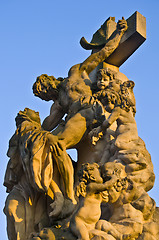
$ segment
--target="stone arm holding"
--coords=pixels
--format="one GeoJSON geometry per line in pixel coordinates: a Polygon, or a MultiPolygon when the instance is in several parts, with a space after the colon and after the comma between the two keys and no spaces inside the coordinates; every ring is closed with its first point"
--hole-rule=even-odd
{"type": "Polygon", "coordinates": [[[121,114],[121,108],[119,107],[115,107],[110,115],[103,123],[101,127],[101,130],[104,131],[108,128],[118,119],[121,114]]]}
{"type": "Polygon", "coordinates": [[[121,113],[121,108],[119,107],[115,107],[109,117],[103,122],[101,126],[98,127],[93,129],[89,134],[90,139],[92,136],[97,137],[99,137],[101,133],[106,131],[106,129],[110,127],[113,123],[114,122],[118,119],[121,113]]]}
{"type": "Polygon", "coordinates": [[[115,175],[113,175],[110,180],[109,180],[104,183],[90,183],[88,186],[88,193],[98,193],[106,190],[111,188],[115,184],[118,179],[119,178],[115,175]]]}
{"type": "Polygon", "coordinates": [[[51,107],[50,111],[50,115],[45,118],[42,124],[42,128],[45,130],[50,131],[52,130],[59,124],[63,117],[65,113],[63,110],[63,109],[59,103],[57,99],[51,107]]]}
{"type": "Polygon", "coordinates": [[[125,19],[123,17],[122,20],[119,20],[117,26],[117,30],[115,36],[111,39],[108,40],[108,41],[102,49],[96,53],[94,53],[87,58],[81,65],[80,67],[80,71],[83,72],[85,70],[88,74],[92,71],[102,62],[111,55],[116,48],[117,48],[124,33],[127,29],[127,23],[125,19]]]}

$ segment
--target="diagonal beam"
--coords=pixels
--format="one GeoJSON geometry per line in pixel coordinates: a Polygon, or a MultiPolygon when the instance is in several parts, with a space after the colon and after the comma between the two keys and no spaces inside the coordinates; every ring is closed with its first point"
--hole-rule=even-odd
{"type": "MultiPolygon", "coordinates": [[[[106,61],[108,63],[117,67],[119,67],[135,52],[146,39],[146,18],[138,12],[136,11],[134,14],[127,19],[128,29],[123,36],[118,47],[106,61]]],[[[116,25],[115,18],[110,17],[110,18],[105,21],[105,22],[101,27],[93,36],[91,43],[88,43],[83,37],[80,42],[80,43],[82,47],[88,50],[93,49],[92,53],[97,51],[103,47],[107,40],[111,35],[115,33],[116,25]]]]}

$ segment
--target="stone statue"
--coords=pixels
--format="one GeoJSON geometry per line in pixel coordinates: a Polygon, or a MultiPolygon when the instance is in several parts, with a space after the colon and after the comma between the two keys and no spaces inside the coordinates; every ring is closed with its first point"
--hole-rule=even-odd
{"type": "Polygon", "coordinates": [[[46,101],[53,101],[50,111],[50,115],[45,118],[41,125],[39,113],[27,108],[19,112],[15,120],[17,128],[9,143],[8,156],[10,158],[7,167],[4,181],[8,194],[4,208],[4,212],[7,218],[7,230],[9,240],[58,240],[62,239],[69,240],[100,240],[124,240],[128,239],[135,240],[159,240],[159,210],[156,206],[155,202],[147,193],[153,186],[155,178],[150,155],[143,141],[138,135],[135,118],[136,104],[133,90],[135,83],[119,72],[118,68],[144,41],[143,31],[135,34],[134,24],[140,24],[140,19],[145,22],[143,16],[136,12],[127,21],[123,18],[116,23],[114,18],[109,18],[94,35],[90,44],[83,37],[80,42],[85,49],[92,49],[92,54],[83,62],[74,66],[69,70],[67,78],[57,78],[43,74],[39,76],[33,86],[34,95],[46,101]],[[74,162],[65,150],[75,148],[78,152],[78,161],[74,162]],[[138,35],[138,41],[134,41],[138,35]]]}
{"type": "Polygon", "coordinates": [[[123,19],[118,22],[118,29],[117,33],[114,38],[107,42],[103,48],[98,52],[93,54],[89,57],[82,63],[74,66],[70,69],[68,74],[68,78],[59,81],[52,76],[43,75],[37,78],[37,80],[34,84],[33,89],[34,94],[42,99],[47,100],[53,100],[54,102],[51,108],[50,115],[43,121],[42,127],[46,130],[51,130],[56,127],[60,120],[61,120],[65,113],[68,113],[66,123],[64,128],[56,135],[49,135],[50,144],[53,148],[54,158],[57,158],[58,167],[62,177],[63,177],[66,193],[68,198],[71,199],[73,204],[76,204],[76,200],[74,199],[73,182],[73,169],[71,161],[68,157],[63,157],[67,149],[74,147],[80,142],[83,136],[86,132],[90,128],[94,121],[101,123],[101,116],[98,117],[98,111],[104,116],[104,110],[102,105],[100,102],[93,98],[91,88],[91,82],[88,75],[94,69],[114,51],[117,47],[122,36],[126,30],[127,26],[126,21],[123,19]]]}
{"type": "MultiPolygon", "coordinates": [[[[116,187],[122,182],[121,186],[125,180],[123,175],[121,172],[123,179],[120,179],[114,174],[111,175],[109,180],[103,182],[104,178],[100,174],[99,167],[96,163],[92,164],[87,163],[83,165],[80,174],[80,183],[77,189],[77,196],[80,196],[77,208],[72,217],[70,223],[70,229],[73,234],[79,238],[77,239],[82,239],[89,240],[91,236],[95,231],[96,225],[99,221],[101,214],[101,208],[100,206],[102,201],[108,202],[110,198],[110,194],[109,189],[116,187]],[[93,208],[94,209],[93,214],[89,215],[93,208]]],[[[103,167],[102,175],[105,176],[109,170],[108,163],[106,163],[103,167]]],[[[117,163],[118,170],[120,173],[120,165],[121,164],[117,163]]],[[[121,187],[122,190],[125,187],[121,187]]],[[[122,164],[121,167],[122,169],[122,164]]],[[[126,173],[125,176],[126,178],[126,173]]]]}

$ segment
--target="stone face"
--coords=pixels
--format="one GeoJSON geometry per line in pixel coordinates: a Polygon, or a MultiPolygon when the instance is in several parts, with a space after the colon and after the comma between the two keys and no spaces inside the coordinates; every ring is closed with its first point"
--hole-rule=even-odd
{"type": "Polygon", "coordinates": [[[7,228],[9,240],[58,240],[62,239],[71,240],[79,239],[84,240],[96,240],[100,239],[109,240],[129,239],[148,240],[159,240],[159,212],[154,200],[147,193],[153,186],[155,178],[150,154],[147,150],[144,142],[138,135],[135,118],[136,108],[136,103],[133,89],[135,84],[119,71],[119,65],[129,57],[142,42],[145,37],[144,27],[145,21],[142,15],[137,12],[126,21],[123,17],[116,25],[114,18],[109,18],[94,35],[91,44],[87,43],[83,38],[82,43],[85,48],[93,47],[93,53],[82,63],[72,66],[68,73],[68,78],[57,78],[43,74],[38,77],[33,86],[33,93],[41,99],[47,101],[52,100],[53,104],[50,110],[50,115],[45,118],[41,125],[39,113],[27,108],[17,114],[16,121],[16,130],[9,142],[8,156],[9,160],[5,176],[4,183],[9,194],[6,200],[4,211],[7,218],[7,228]],[[78,159],[76,164],[65,150],[75,148],[78,153],[78,159]],[[65,121],[63,118],[66,113],[65,121]]]}

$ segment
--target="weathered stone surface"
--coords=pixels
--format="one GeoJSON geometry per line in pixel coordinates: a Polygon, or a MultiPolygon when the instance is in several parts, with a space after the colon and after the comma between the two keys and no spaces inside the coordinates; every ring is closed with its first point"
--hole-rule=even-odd
{"type": "Polygon", "coordinates": [[[120,67],[140,46],[146,39],[146,18],[138,12],[135,12],[131,17],[127,19],[128,27],[129,30],[127,31],[121,40],[120,45],[119,43],[119,48],[107,59],[107,63],[120,67]]]}
{"type": "Polygon", "coordinates": [[[145,32],[140,29],[140,24],[144,18],[137,12],[126,21],[123,17],[116,25],[114,18],[109,18],[97,32],[94,36],[92,42],[96,44],[96,38],[100,45],[105,38],[105,44],[92,54],[82,63],[75,65],[69,70],[67,78],[57,78],[43,74],[38,77],[33,86],[33,91],[36,96],[46,101],[53,101],[50,112],[41,125],[39,113],[27,108],[19,112],[16,118],[16,130],[9,143],[8,156],[10,158],[7,166],[4,183],[9,194],[6,200],[4,211],[7,218],[7,228],[9,240],[62,240],[73,240],[77,239],[86,240],[122,240],[126,239],[151,240],[159,240],[159,212],[154,200],[147,193],[153,186],[155,178],[150,154],[147,150],[144,142],[138,135],[135,118],[136,108],[136,103],[133,89],[135,84],[127,78],[124,74],[120,73],[118,68],[119,62],[125,61],[141,43],[145,32]],[[78,153],[78,159],[76,164],[66,150],[74,147],[78,153]],[[108,63],[112,56],[118,64],[112,65],[108,63]],[[121,52],[124,47],[128,48],[125,55],[121,52]],[[113,56],[118,50],[119,58],[113,56]],[[139,32],[141,36],[137,39],[139,32]],[[63,118],[66,113],[66,119],[63,118]]]}
{"type": "MultiPolygon", "coordinates": [[[[106,62],[112,65],[119,67],[133,54],[136,50],[146,39],[146,18],[138,12],[136,11],[132,16],[127,19],[128,29],[121,39],[119,46],[106,60],[106,62]]],[[[103,47],[107,40],[115,33],[116,29],[116,25],[115,18],[110,17],[93,36],[91,43],[89,43],[84,39],[86,38],[82,38],[80,42],[82,46],[83,47],[88,50],[93,49],[93,53],[97,51],[102,47],[103,47]]]]}

